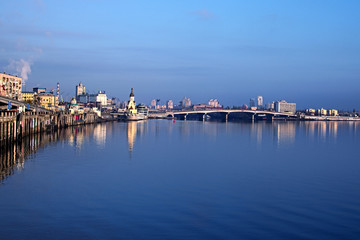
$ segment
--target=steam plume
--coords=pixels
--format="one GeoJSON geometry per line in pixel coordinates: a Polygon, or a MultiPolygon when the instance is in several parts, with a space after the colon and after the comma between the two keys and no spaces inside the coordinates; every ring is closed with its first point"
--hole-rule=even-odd
{"type": "Polygon", "coordinates": [[[28,76],[31,72],[31,67],[32,63],[31,61],[27,61],[23,59],[21,59],[17,61],[15,60],[10,60],[10,63],[7,68],[8,70],[12,70],[17,72],[22,78],[24,83],[28,80],[28,76]]]}

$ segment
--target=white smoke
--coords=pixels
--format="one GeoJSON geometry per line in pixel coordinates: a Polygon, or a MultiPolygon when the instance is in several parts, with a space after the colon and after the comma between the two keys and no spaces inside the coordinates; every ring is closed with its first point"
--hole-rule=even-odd
{"type": "Polygon", "coordinates": [[[31,61],[27,61],[23,59],[19,59],[21,60],[10,60],[10,62],[8,66],[7,67],[8,71],[16,71],[16,73],[22,77],[24,83],[28,80],[28,76],[31,72],[31,67],[32,63],[31,61]]]}

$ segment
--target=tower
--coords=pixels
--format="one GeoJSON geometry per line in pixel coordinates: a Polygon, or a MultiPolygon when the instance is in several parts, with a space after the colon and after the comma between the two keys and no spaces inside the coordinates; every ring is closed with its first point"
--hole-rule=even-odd
{"type": "Polygon", "coordinates": [[[75,94],[77,101],[79,101],[79,97],[80,95],[84,95],[86,93],[85,88],[85,87],[80,81],[79,85],[76,86],[76,90],[75,94]]]}
{"type": "Polygon", "coordinates": [[[137,112],[136,108],[136,104],[133,91],[133,88],[131,88],[130,99],[129,98],[127,109],[130,114],[136,114],[137,112]]]}
{"type": "Polygon", "coordinates": [[[58,81],[57,86],[57,96],[59,100],[60,95],[59,97],[59,93],[60,83],[58,81]]]}
{"type": "Polygon", "coordinates": [[[259,108],[263,108],[263,97],[262,96],[258,96],[257,99],[257,107],[259,108]]]}

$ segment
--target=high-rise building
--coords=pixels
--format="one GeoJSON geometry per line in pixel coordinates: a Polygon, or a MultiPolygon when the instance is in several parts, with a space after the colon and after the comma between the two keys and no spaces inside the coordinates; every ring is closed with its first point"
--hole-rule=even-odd
{"type": "Polygon", "coordinates": [[[80,82],[79,85],[76,86],[76,93],[75,91],[76,100],[79,101],[79,97],[80,95],[84,95],[86,92],[85,86],[80,82]]]}
{"type": "Polygon", "coordinates": [[[160,104],[160,99],[156,99],[156,109],[160,109],[161,105],[160,104]]]}
{"type": "Polygon", "coordinates": [[[250,107],[255,107],[255,99],[254,98],[250,98],[249,107],[252,108],[250,107]]]}
{"type": "Polygon", "coordinates": [[[257,99],[257,107],[261,109],[262,107],[263,109],[263,97],[262,96],[258,96],[257,99]]]}
{"type": "MultiPolygon", "coordinates": [[[[106,106],[107,104],[107,96],[105,92],[106,91],[100,91],[96,94],[90,94],[89,97],[89,102],[98,103],[102,104],[100,105],[102,106],[106,106]]],[[[81,96],[85,95],[84,93],[83,95],[79,95],[81,96]]]]}
{"type": "Polygon", "coordinates": [[[296,111],[296,103],[289,103],[284,100],[279,101],[275,102],[274,107],[275,107],[275,111],[278,112],[290,112],[295,113],[296,111]]]}
{"type": "Polygon", "coordinates": [[[265,108],[268,110],[274,109],[274,103],[276,102],[271,102],[273,103],[268,103],[264,106],[267,106],[265,108]]]}
{"type": "Polygon", "coordinates": [[[168,100],[166,105],[167,107],[167,109],[173,109],[173,101],[172,100],[168,100]]]}
{"type": "Polygon", "coordinates": [[[190,107],[191,106],[191,102],[190,98],[184,97],[182,101],[180,101],[180,106],[184,108],[190,107]]]}
{"type": "Polygon", "coordinates": [[[156,108],[156,99],[153,99],[150,104],[150,107],[154,109],[156,108]]]}
{"type": "Polygon", "coordinates": [[[0,96],[3,96],[19,100],[21,100],[22,86],[22,78],[8,74],[4,73],[0,73],[0,96]]]}
{"type": "Polygon", "coordinates": [[[222,107],[218,100],[216,99],[210,99],[210,101],[208,103],[209,106],[212,107],[217,108],[221,108],[222,107]]]}

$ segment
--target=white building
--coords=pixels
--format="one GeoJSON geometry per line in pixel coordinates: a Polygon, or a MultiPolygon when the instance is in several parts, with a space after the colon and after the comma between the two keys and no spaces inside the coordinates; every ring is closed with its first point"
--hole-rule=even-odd
{"type": "Polygon", "coordinates": [[[210,101],[208,103],[209,106],[212,107],[217,108],[221,108],[222,107],[218,100],[216,99],[210,99],[210,101]]]}
{"type": "Polygon", "coordinates": [[[85,95],[86,93],[86,89],[84,85],[80,82],[79,85],[76,86],[76,93],[75,91],[76,100],[79,101],[79,96],[81,95],[85,95]]]}
{"type": "Polygon", "coordinates": [[[173,101],[172,100],[168,100],[166,106],[167,104],[167,109],[173,109],[173,101]]]}
{"type": "Polygon", "coordinates": [[[274,109],[274,103],[276,102],[271,102],[273,103],[267,103],[265,108],[268,110],[273,109],[274,109]]]}
{"type": "Polygon", "coordinates": [[[191,102],[190,98],[184,97],[182,101],[180,101],[180,106],[182,107],[186,107],[184,108],[189,107],[191,106],[191,102]]]}
{"type": "Polygon", "coordinates": [[[154,109],[156,108],[156,101],[157,100],[153,99],[150,104],[150,107],[154,109]]]}
{"type": "Polygon", "coordinates": [[[257,107],[259,108],[263,108],[263,97],[262,96],[258,96],[257,99],[257,107]]]}
{"type": "Polygon", "coordinates": [[[99,103],[103,106],[106,106],[107,104],[107,96],[104,91],[99,91],[98,94],[90,94],[89,96],[89,100],[87,101],[95,103],[99,103]]]}
{"type": "Polygon", "coordinates": [[[22,86],[22,78],[8,74],[4,73],[0,73],[0,96],[3,96],[19,100],[21,100],[22,86]]]}
{"type": "Polygon", "coordinates": [[[289,103],[284,100],[279,101],[275,102],[274,107],[275,107],[275,111],[278,112],[290,112],[295,113],[296,111],[296,103],[289,103]]]}

